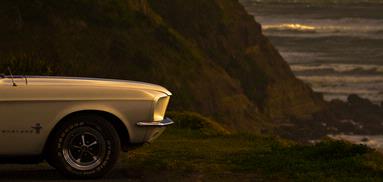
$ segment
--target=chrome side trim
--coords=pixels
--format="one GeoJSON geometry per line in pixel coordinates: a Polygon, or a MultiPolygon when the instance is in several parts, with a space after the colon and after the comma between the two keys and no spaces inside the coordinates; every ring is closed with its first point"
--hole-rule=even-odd
{"type": "Polygon", "coordinates": [[[168,126],[174,124],[174,121],[173,120],[169,118],[165,118],[165,119],[159,122],[139,122],[138,121],[137,126],[143,126],[141,127],[148,126],[159,127],[163,127],[168,126]]]}

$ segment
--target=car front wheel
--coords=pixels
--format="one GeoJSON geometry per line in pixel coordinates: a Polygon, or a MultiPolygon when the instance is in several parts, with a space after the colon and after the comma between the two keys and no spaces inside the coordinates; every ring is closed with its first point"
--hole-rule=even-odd
{"type": "Polygon", "coordinates": [[[102,117],[94,115],[82,115],[69,118],[60,126],[58,128],[50,139],[48,153],[48,161],[58,170],[66,176],[76,178],[98,178],[103,176],[112,169],[116,162],[117,162],[120,151],[120,141],[117,133],[111,123],[102,117]]]}

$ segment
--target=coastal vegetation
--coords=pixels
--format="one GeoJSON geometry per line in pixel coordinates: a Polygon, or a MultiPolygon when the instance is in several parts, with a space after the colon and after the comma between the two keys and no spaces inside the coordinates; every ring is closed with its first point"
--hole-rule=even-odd
{"type": "MultiPolygon", "coordinates": [[[[341,141],[335,141],[327,139],[315,144],[301,144],[276,137],[240,133],[228,135],[218,131],[214,134],[204,132],[208,130],[213,131],[215,128],[201,128],[194,125],[185,126],[182,122],[193,120],[200,120],[196,125],[200,126],[201,122],[212,123],[198,117],[194,119],[195,115],[183,116],[184,120],[176,120],[176,124],[165,132],[157,141],[140,149],[131,152],[124,156],[121,164],[123,169],[127,171],[129,178],[140,180],[153,181],[235,181],[239,180],[244,181],[359,181],[380,181],[383,177],[383,158],[381,154],[374,150],[362,145],[355,145],[341,141]]],[[[179,113],[171,113],[175,115],[179,113]]]]}
{"type": "Polygon", "coordinates": [[[381,119],[383,111],[382,107],[352,95],[347,102],[337,101],[325,102],[320,94],[313,92],[311,88],[295,77],[287,64],[262,31],[261,25],[254,20],[236,0],[63,0],[59,1],[45,0],[21,1],[0,1],[0,72],[6,73],[9,66],[16,75],[51,75],[97,77],[143,81],[162,85],[173,92],[169,115],[177,122],[157,142],[126,154],[121,164],[127,171],[128,177],[151,181],[178,181],[183,180],[232,181],[240,179],[251,182],[255,179],[266,181],[377,181],[383,178],[383,157],[376,151],[363,146],[322,138],[330,133],[334,134],[342,132],[357,133],[369,133],[382,131],[381,119]],[[306,144],[310,139],[324,139],[317,144],[306,144]],[[361,128],[353,123],[360,123],[367,127],[361,128]]]}

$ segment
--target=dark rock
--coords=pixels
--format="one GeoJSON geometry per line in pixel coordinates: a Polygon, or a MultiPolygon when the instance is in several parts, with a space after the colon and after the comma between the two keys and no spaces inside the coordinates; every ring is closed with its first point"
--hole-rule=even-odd
{"type": "Polygon", "coordinates": [[[362,98],[355,94],[351,94],[353,95],[349,95],[347,99],[349,104],[354,105],[360,105],[371,106],[372,104],[372,102],[370,100],[362,98]]]}

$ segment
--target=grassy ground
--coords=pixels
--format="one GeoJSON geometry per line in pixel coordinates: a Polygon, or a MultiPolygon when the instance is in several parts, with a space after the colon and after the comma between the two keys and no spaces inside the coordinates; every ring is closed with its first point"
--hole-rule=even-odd
{"type": "Polygon", "coordinates": [[[303,145],[292,142],[274,138],[247,134],[209,134],[200,129],[181,128],[176,125],[168,130],[154,143],[124,155],[121,165],[131,173],[129,176],[136,176],[139,180],[158,181],[232,181],[238,180],[245,181],[361,181],[383,181],[383,157],[378,153],[364,146],[350,144],[337,141],[327,141],[314,145],[303,145]]]}

